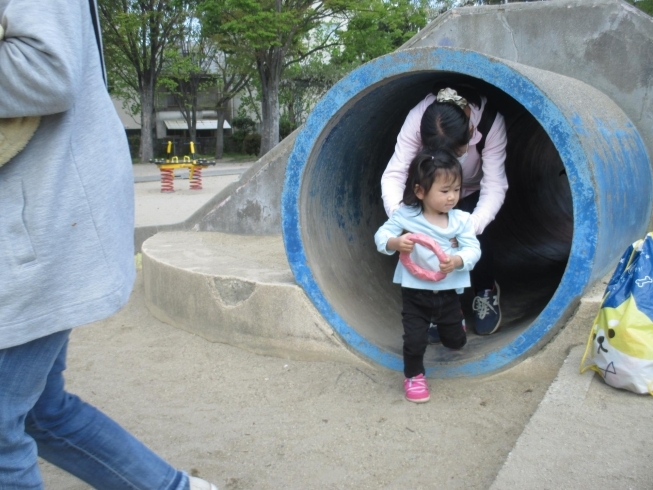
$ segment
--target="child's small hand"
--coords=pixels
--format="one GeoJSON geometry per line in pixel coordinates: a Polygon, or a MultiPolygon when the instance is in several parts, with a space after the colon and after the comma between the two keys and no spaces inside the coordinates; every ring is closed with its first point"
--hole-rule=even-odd
{"type": "Polygon", "coordinates": [[[388,250],[393,250],[397,251],[401,253],[411,253],[414,247],[414,243],[409,239],[407,237],[408,233],[404,234],[399,237],[394,237],[389,239],[386,246],[388,250]]]}
{"type": "Polygon", "coordinates": [[[451,273],[456,269],[462,267],[463,263],[461,257],[457,255],[452,256],[448,255],[445,261],[440,262],[440,268],[441,272],[446,273],[451,273]]]}

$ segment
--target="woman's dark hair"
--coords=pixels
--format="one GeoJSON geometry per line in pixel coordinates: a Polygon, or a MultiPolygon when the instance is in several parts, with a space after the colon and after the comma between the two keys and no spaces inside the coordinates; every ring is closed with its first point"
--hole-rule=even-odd
{"type": "Polygon", "coordinates": [[[462,183],[462,167],[456,156],[451,152],[445,149],[441,149],[434,151],[424,151],[418,154],[412,161],[409,167],[407,179],[402,202],[407,206],[423,209],[423,202],[419,199],[415,193],[415,188],[418,184],[423,190],[426,195],[429,191],[438,176],[446,176],[462,183]]]}
{"type": "MultiPolygon", "coordinates": [[[[462,108],[452,102],[436,102],[427,107],[420,124],[420,130],[423,148],[432,149],[445,148],[454,151],[468,143],[470,139],[469,120],[462,108]]],[[[450,88],[454,90],[470,104],[481,107],[481,95],[472,87],[465,84],[453,84],[446,82],[437,82],[432,89],[432,93],[437,96],[439,91],[446,88],[450,88]]]]}
{"type": "Polygon", "coordinates": [[[434,150],[440,148],[444,148],[451,151],[455,151],[469,142],[470,138],[469,120],[462,108],[451,102],[436,102],[429,105],[423,115],[421,120],[420,129],[422,144],[425,149],[434,150]]]}

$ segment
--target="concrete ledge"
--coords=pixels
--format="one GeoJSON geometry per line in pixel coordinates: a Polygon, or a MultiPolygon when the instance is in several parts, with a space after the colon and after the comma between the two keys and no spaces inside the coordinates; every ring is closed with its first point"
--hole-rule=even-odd
{"type": "Polygon", "coordinates": [[[578,463],[577,456],[587,450],[588,456],[600,456],[600,451],[577,447],[580,438],[574,437],[585,432],[582,426],[582,409],[594,372],[589,371],[580,376],[579,367],[585,346],[576,346],[571,352],[561,367],[558,375],[550,387],[541,403],[516,443],[489,490],[498,490],[522,488],[535,489],[564,488],[587,488],[584,484],[585,475],[578,463]]]}
{"type": "Polygon", "coordinates": [[[605,489],[653,489],[653,468],[650,464],[653,454],[650,442],[651,433],[648,422],[653,412],[650,397],[612,388],[591,371],[579,374],[579,366],[584,350],[584,344],[572,349],[555,379],[500,470],[490,490],[525,489],[529,490],[598,488],[605,489]]]}
{"type": "Polygon", "coordinates": [[[286,260],[281,235],[250,236],[194,232],[158,233],[143,243],[143,270],[146,304],[153,315],[160,320],[203,337],[211,341],[230,344],[260,354],[299,360],[332,360],[365,364],[358,356],[354,354],[319,314],[295,282],[286,260]]]}
{"type": "MultiPolygon", "coordinates": [[[[153,315],[159,320],[203,337],[210,341],[229,344],[260,354],[299,360],[328,360],[367,364],[339,336],[318,312],[302,290],[295,282],[289,267],[280,235],[260,236],[235,235],[212,232],[193,232],[177,231],[160,233],[144,241],[142,257],[146,304],[153,315]]],[[[584,343],[600,303],[609,275],[589,289],[555,342],[562,342],[568,347],[584,343]]],[[[537,371],[543,369],[536,357],[525,360],[537,371]]]]}

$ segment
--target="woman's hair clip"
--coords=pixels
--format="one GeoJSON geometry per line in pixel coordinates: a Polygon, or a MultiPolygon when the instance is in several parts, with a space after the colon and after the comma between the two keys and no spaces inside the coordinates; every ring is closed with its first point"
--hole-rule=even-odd
{"type": "Polygon", "coordinates": [[[459,96],[455,90],[448,87],[439,91],[436,97],[437,102],[452,102],[457,105],[461,108],[464,109],[468,104],[467,100],[463,97],[459,96]]]}

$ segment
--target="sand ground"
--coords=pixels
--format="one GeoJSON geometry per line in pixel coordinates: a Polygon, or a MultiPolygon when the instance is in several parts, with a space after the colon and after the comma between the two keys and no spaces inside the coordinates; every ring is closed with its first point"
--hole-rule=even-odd
{"type": "MultiPolygon", "coordinates": [[[[66,387],[108,414],[176,467],[214,482],[221,489],[352,489],[486,489],[495,483],[494,488],[557,489],[562,488],[653,489],[652,405],[650,398],[612,389],[595,376],[572,415],[564,407],[537,409],[572,347],[584,344],[590,325],[570,324],[537,354],[505,372],[481,379],[430,380],[431,402],[418,406],[403,399],[402,374],[362,363],[356,366],[334,362],[301,362],[257,355],[228,345],[214,343],[156,320],[145,306],[142,277],[139,272],[129,304],[113,317],[75,330],[70,338],[66,387]],[[513,459],[536,459],[528,464],[512,464],[502,481],[530,481],[523,486],[494,481],[513,449],[513,459]],[[521,480],[520,473],[538,473],[537,478],[521,480]]],[[[161,197],[143,184],[137,184],[136,200],[150,199],[148,220],[175,206],[192,213],[194,205],[174,204],[196,198],[182,193],[161,197]]],[[[90,487],[44,461],[40,461],[46,490],[82,490],[90,487]]],[[[222,185],[222,177],[207,177],[207,188],[222,185]]]]}
{"type": "MultiPolygon", "coordinates": [[[[226,489],[344,489],[410,488],[487,489],[551,383],[571,344],[581,341],[577,334],[563,332],[547,349],[510,370],[486,379],[431,380],[432,397],[429,403],[417,405],[404,401],[400,374],[377,367],[361,367],[331,362],[300,362],[256,355],[227,345],[213,343],[155,320],[145,306],[142,280],[139,274],[130,302],[121,312],[106,320],[73,331],[68,356],[67,387],[118,421],[173,465],[206,478],[226,489]]],[[[81,490],[89,487],[45,462],[41,465],[47,490],[81,490]]]]}
{"type": "Polygon", "coordinates": [[[163,225],[177,223],[183,221],[228,185],[237,180],[240,176],[253,162],[244,163],[227,163],[215,165],[204,170],[201,190],[191,190],[187,170],[180,170],[176,172],[177,176],[174,180],[175,193],[162,193],[159,170],[155,164],[138,164],[133,166],[135,180],[135,226],[163,225]]]}

